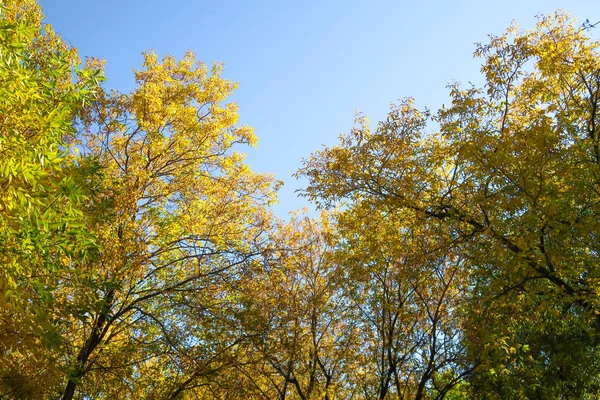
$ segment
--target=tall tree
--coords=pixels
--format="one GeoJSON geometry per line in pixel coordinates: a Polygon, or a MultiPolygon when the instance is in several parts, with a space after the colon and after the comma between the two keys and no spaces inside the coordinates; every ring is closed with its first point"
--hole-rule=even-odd
{"type": "Polygon", "coordinates": [[[47,397],[53,385],[39,385],[40,381],[55,382],[62,372],[57,369],[58,348],[62,342],[62,310],[57,305],[54,291],[73,258],[83,259],[90,256],[95,246],[94,237],[87,231],[84,213],[96,179],[94,163],[74,153],[68,143],[75,137],[74,119],[91,100],[101,77],[100,70],[96,68],[80,68],[77,55],[50,27],[41,23],[42,13],[34,0],[8,0],[0,8],[0,265],[0,396],[47,397]]]}
{"type": "Polygon", "coordinates": [[[439,132],[428,132],[429,113],[417,110],[409,99],[394,108],[374,132],[365,124],[359,125],[336,146],[319,151],[306,162],[300,173],[311,179],[305,194],[325,206],[342,200],[350,204],[366,203],[386,213],[410,212],[422,218],[433,229],[446,229],[452,234],[448,246],[462,256],[473,277],[471,288],[473,295],[472,322],[467,324],[473,362],[482,362],[479,385],[503,397],[523,396],[552,397],[567,395],[576,397],[595,396],[598,372],[596,357],[600,328],[598,314],[598,264],[600,224],[598,106],[600,84],[599,43],[590,39],[567,14],[559,12],[540,19],[536,29],[525,32],[513,26],[504,35],[491,37],[490,43],[477,46],[476,55],[484,59],[482,69],[486,82],[485,88],[450,86],[451,104],[440,110],[433,119],[439,126],[439,132]]]}
{"type": "Polygon", "coordinates": [[[264,263],[252,278],[252,282],[246,287],[244,327],[252,338],[250,342],[255,361],[244,365],[240,363],[239,368],[256,398],[276,399],[339,399],[350,398],[357,393],[356,374],[359,369],[358,358],[360,344],[352,306],[344,296],[342,289],[346,282],[340,280],[340,267],[333,257],[332,246],[335,230],[325,213],[319,221],[294,215],[288,223],[279,223],[273,233],[264,263]]]}
{"type": "Polygon", "coordinates": [[[463,309],[465,305],[468,275],[460,258],[443,244],[447,239],[444,231],[435,231],[423,220],[405,213],[386,214],[363,203],[354,207],[349,206],[337,214],[337,224],[340,238],[336,246],[336,260],[343,268],[344,297],[358,312],[353,316],[359,329],[360,356],[364,379],[360,383],[362,397],[369,399],[444,398],[447,392],[469,375],[472,369],[466,359],[461,326],[463,309]]]}
{"type": "Polygon", "coordinates": [[[202,378],[219,369],[223,354],[240,338],[229,319],[227,285],[238,276],[241,267],[255,255],[269,219],[265,206],[274,200],[273,181],[270,176],[252,173],[243,162],[243,156],[231,149],[238,144],[255,144],[256,139],[250,127],[237,126],[237,107],[224,102],[237,85],[221,78],[222,65],[216,64],[210,70],[189,51],[181,61],[167,55],[161,62],[154,53],[146,53],[142,70],[135,72],[137,87],[131,94],[111,93],[100,97],[86,115],[78,145],[102,166],[105,183],[99,199],[110,204],[110,213],[95,226],[101,248],[98,259],[76,266],[87,274],[77,282],[66,278],[61,297],[78,312],[73,319],[68,352],[69,373],[62,399],[72,399],[76,391],[92,397],[173,397],[197,385],[202,378]]]}

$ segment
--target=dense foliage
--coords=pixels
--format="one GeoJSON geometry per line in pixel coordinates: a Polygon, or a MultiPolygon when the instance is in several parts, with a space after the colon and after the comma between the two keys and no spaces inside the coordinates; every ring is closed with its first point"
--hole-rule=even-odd
{"type": "Polygon", "coordinates": [[[104,89],[101,60],[91,59],[82,64],[75,51],[46,24],[35,0],[5,0],[0,11],[0,398],[47,399],[186,399],[190,398],[334,399],[597,398],[600,392],[600,127],[600,47],[564,12],[540,19],[535,29],[521,32],[516,26],[476,48],[486,83],[483,88],[450,85],[451,103],[436,113],[415,108],[410,98],[392,107],[387,118],[372,129],[363,117],[336,147],[322,149],[307,159],[298,174],[310,180],[304,194],[325,210],[318,219],[296,214],[283,223],[270,213],[280,182],[250,170],[238,148],[257,142],[251,127],[237,125],[237,106],[226,101],[237,85],[221,77],[222,65],[205,66],[190,51],[180,60],[145,52],[142,68],[135,72],[136,87],[128,94],[104,89]]]}
{"type": "Polygon", "coordinates": [[[485,60],[481,68],[486,80],[485,88],[450,86],[451,104],[434,114],[416,109],[410,99],[392,108],[386,121],[381,122],[373,132],[362,122],[334,148],[323,149],[308,160],[301,172],[311,179],[306,195],[327,206],[342,201],[344,219],[353,219],[368,227],[371,213],[384,213],[389,220],[400,218],[417,226],[407,231],[427,238],[438,236],[434,245],[427,247],[423,253],[446,250],[460,259],[469,292],[462,314],[463,341],[468,359],[477,370],[470,382],[475,393],[494,393],[501,398],[522,398],[595,397],[598,391],[599,283],[600,164],[599,137],[600,64],[597,44],[565,14],[560,12],[540,20],[535,30],[523,32],[513,25],[506,33],[478,46],[475,54],[485,60]],[[438,132],[428,132],[425,127],[430,120],[440,125],[438,132]]]}

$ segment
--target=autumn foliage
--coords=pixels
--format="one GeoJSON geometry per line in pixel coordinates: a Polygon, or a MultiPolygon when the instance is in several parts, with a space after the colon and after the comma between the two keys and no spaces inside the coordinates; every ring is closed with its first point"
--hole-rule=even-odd
{"type": "Polygon", "coordinates": [[[252,128],[238,124],[237,106],[228,101],[237,84],[222,78],[222,64],[205,65],[190,51],[181,59],[144,52],[142,68],[134,72],[136,85],[129,94],[105,89],[101,60],[80,61],[76,51],[47,25],[35,0],[8,0],[0,8],[0,398],[31,399],[336,399],[597,398],[600,391],[600,127],[600,45],[564,11],[542,18],[531,32],[514,27],[476,47],[475,56],[481,58],[485,87],[449,85],[451,102],[436,112],[416,109],[412,99],[402,100],[373,128],[363,116],[337,146],[321,148],[306,160],[297,174],[309,180],[303,194],[323,210],[316,219],[299,212],[281,221],[270,210],[280,183],[269,175],[255,173],[244,162],[243,147],[257,145],[252,128]]]}

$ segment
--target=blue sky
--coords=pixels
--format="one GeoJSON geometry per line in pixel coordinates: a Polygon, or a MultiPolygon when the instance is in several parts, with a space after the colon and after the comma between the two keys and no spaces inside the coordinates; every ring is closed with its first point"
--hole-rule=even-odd
{"type": "MultiPolygon", "coordinates": [[[[80,0],[41,0],[47,21],[83,55],[106,59],[107,87],[125,91],[131,90],[134,83],[132,70],[141,66],[142,51],[152,49],[160,55],[170,54],[180,58],[188,48],[208,64],[216,61],[225,63],[224,77],[241,83],[233,99],[240,107],[240,123],[254,127],[259,139],[258,149],[247,149],[248,161],[256,171],[273,173],[286,184],[280,192],[280,204],[273,209],[281,216],[306,205],[306,200],[296,198],[295,191],[307,183],[292,177],[304,158],[325,145],[336,145],[338,136],[352,128],[356,109],[368,115],[373,123],[385,117],[391,102],[407,96],[415,97],[417,105],[436,109],[447,101],[446,85],[452,81],[480,83],[479,61],[472,57],[475,42],[485,42],[489,33],[499,34],[514,20],[524,28],[533,27],[536,14],[548,14],[562,7],[583,22],[587,17],[592,22],[600,21],[600,1],[508,0],[500,2],[482,1],[393,1],[387,0],[281,1],[121,0],[88,1],[80,0]]],[[[600,27],[592,35],[600,37],[600,27]]]]}

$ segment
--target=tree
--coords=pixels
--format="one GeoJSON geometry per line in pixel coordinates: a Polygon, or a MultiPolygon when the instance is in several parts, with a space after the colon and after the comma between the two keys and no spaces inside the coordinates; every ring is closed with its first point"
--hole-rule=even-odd
{"type": "Polygon", "coordinates": [[[39,392],[47,394],[52,385],[38,387],[33,378],[53,382],[62,372],[56,368],[57,350],[64,339],[61,334],[61,310],[58,310],[54,290],[72,258],[89,258],[95,247],[94,237],[86,229],[86,219],[83,215],[95,180],[95,167],[93,162],[74,153],[68,144],[75,134],[73,121],[93,96],[101,77],[101,71],[91,66],[80,68],[77,56],[50,27],[41,23],[42,15],[36,2],[27,0],[10,0],[0,6],[0,214],[0,361],[0,396],[32,397],[39,392]]]}
{"type": "Polygon", "coordinates": [[[105,93],[97,86],[101,78],[101,62],[90,58],[85,68],[78,68],[77,53],[47,26],[42,25],[40,7],[32,0],[5,2],[0,29],[0,143],[3,159],[0,172],[0,239],[1,245],[0,298],[1,338],[0,396],[35,398],[86,396],[93,397],[177,397],[202,385],[224,366],[230,364],[245,333],[235,329],[235,283],[259,250],[270,219],[266,206],[275,200],[276,182],[268,175],[253,174],[233,147],[239,144],[255,145],[256,139],[250,127],[236,126],[237,107],[224,101],[237,85],[221,78],[222,65],[215,64],[210,71],[189,52],[182,60],[145,53],[144,69],[135,73],[138,86],[131,94],[105,93]]]}
{"type": "Polygon", "coordinates": [[[392,108],[387,119],[372,132],[366,124],[360,124],[335,147],[322,150],[308,159],[299,173],[311,179],[305,195],[324,206],[341,201],[351,206],[366,204],[385,213],[407,213],[423,220],[431,231],[443,229],[450,233],[445,245],[461,257],[472,275],[471,289],[473,301],[470,311],[471,322],[465,325],[472,363],[482,363],[477,380],[472,380],[474,390],[491,391],[502,397],[594,396],[598,389],[596,362],[588,366],[584,360],[594,359],[598,348],[599,321],[598,302],[599,167],[598,104],[600,88],[599,42],[591,41],[567,14],[559,12],[540,19],[535,30],[524,32],[514,26],[501,36],[492,36],[488,44],[478,46],[475,55],[484,58],[482,70],[486,80],[485,88],[450,86],[451,103],[431,118],[428,111],[418,111],[409,99],[392,108]],[[430,120],[439,125],[439,132],[428,132],[426,126],[430,120]]]}
{"type": "Polygon", "coordinates": [[[102,167],[105,190],[97,194],[98,203],[110,203],[108,213],[93,227],[102,249],[97,259],[75,266],[86,276],[65,277],[60,297],[74,310],[67,351],[69,376],[61,398],[70,400],[76,391],[91,397],[155,397],[174,398],[183,392],[197,387],[202,379],[218,370],[227,359],[226,353],[240,338],[230,319],[228,286],[239,276],[241,268],[259,252],[258,247],[270,218],[264,206],[275,200],[271,176],[252,173],[243,162],[243,156],[231,149],[238,144],[254,144],[256,139],[250,127],[236,125],[237,107],[223,102],[237,85],[221,78],[222,65],[215,64],[210,71],[189,52],[180,61],[168,56],[161,61],[152,53],[145,53],[143,69],[136,72],[137,88],[130,94],[113,93],[102,95],[91,107],[83,120],[78,146],[102,167]]]}
{"type": "Polygon", "coordinates": [[[331,225],[328,215],[323,214],[320,220],[312,220],[307,217],[293,216],[289,222],[277,224],[272,234],[263,265],[259,265],[247,286],[242,302],[245,311],[241,322],[251,338],[250,343],[254,361],[245,364],[239,360],[240,380],[247,381],[248,391],[237,395],[238,398],[290,399],[339,399],[352,398],[357,392],[357,372],[360,368],[358,355],[360,345],[352,304],[343,295],[343,287],[346,282],[339,279],[341,266],[333,258],[332,245],[336,227],[331,225]]]}
{"type": "Polygon", "coordinates": [[[403,213],[387,214],[362,203],[344,208],[336,217],[339,238],[336,245],[336,261],[342,265],[344,296],[357,312],[353,317],[359,329],[360,357],[364,377],[360,383],[362,398],[373,399],[444,398],[445,394],[471,373],[464,348],[461,326],[468,276],[459,257],[440,244],[444,242],[447,233],[430,229],[426,222],[403,213]]]}

